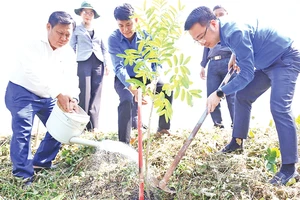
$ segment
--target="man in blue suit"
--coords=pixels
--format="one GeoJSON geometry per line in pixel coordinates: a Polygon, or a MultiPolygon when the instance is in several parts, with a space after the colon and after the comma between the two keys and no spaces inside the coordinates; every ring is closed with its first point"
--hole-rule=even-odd
{"type": "Polygon", "coordinates": [[[217,19],[213,12],[204,5],[193,10],[188,17],[185,23],[185,30],[188,30],[193,39],[202,45],[211,48],[220,42],[222,46],[230,48],[233,53],[228,67],[233,67],[239,72],[235,78],[226,85],[217,90],[210,95],[207,100],[207,110],[212,113],[220,101],[226,95],[236,93],[234,124],[231,142],[221,151],[227,153],[243,150],[243,142],[247,137],[249,127],[251,110],[253,102],[266,91],[271,88],[270,108],[277,129],[281,154],[282,164],[280,169],[270,181],[271,184],[278,185],[285,185],[290,179],[294,178],[299,179],[299,175],[294,165],[298,162],[298,147],[295,121],[291,109],[296,83],[300,69],[300,51],[293,46],[293,40],[273,27],[270,27],[268,22],[256,19],[250,20],[246,23],[230,19],[228,16],[217,19]]]}
{"type": "MultiPolygon", "coordinates": [[[[108,40],[108,47],[111,57],[114,71],[116,75],[115,78],[114,87],[116,91],[119,96],[120,102],[118,108],[118,130],[119,140],[126,143],[130,143],[130,135],[132,127],[132,118],[137,115],[137,111],[135,107],[137,95],[137,89],[134,88],[133,85],[126,81],[131,78],[135,78],[136,74],[134,71],[134,66],[126,65],[124,63],[124,59],[116,55],[124,54],[126,49],[138,49],[138,42],[142,37],[136,30],[138,18],[132,18],[134,11],[133,7],[130,4],[126,3],[122,5],[115,8],[114,12],[114,16],[117,22],[119,29],[115,30],[110,36],[108,40]]],[[[161,134],[170,134],[169,130],[170,128],[170,120],[166,121],[165,114],[159,117],[158,129],[157,132],[161,134]]],[[[157,85],[156,92],[161,92],[162,90],[163,84],[162,80],[158,80],[157,85]]],[[[170,96],[165,93],[165,97],[171,104],[173,99],[173,92],[170,96]]],[[[152,64],[152,70],[156,70],[156,66],[152,64]]]]}

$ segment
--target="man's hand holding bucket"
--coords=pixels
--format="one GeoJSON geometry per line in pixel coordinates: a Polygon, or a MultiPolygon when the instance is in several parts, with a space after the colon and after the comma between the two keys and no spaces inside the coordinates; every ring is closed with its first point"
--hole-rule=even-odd
{"type": "Polygon", "coordinates": [[[71,113],[75,111],[77,113],[79,112],[78,101],[75,99],[67,95],[59,94],[57,97],[57,103],[59,107],[59,108],[65,112],[69,112],[71,113]]]}

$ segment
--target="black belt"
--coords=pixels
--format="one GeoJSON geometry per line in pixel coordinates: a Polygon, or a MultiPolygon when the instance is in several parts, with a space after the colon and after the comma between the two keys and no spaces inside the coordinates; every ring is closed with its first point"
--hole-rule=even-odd
{"type": "Polygon", "coordinates": [[[208,60],[221,60],[222,59],[229,58],[232,56],[230,55],[220,55],[212,57],[208,60]]]}

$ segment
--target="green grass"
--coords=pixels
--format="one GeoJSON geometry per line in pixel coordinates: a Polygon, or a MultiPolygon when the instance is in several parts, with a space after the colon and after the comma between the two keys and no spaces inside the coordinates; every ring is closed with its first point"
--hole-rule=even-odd
{"type": "MultiPolygon", "coordinates": [[[[230,138],[231,132],[227,131],[213,130],[209,132],[199,132],[176,168],[168,183],[168,187],[176,190],[175,194],[166,193],[161,190],[150,185],[151,181],[145,181],[145,189],[149,192],[151,199],[254,199],[300,199],[300,183],[296,183],[289,186],[273,187],[266,182],[275,174],[267,163],[272,163],[278,170],[280,166],[280,156],[274,159],[274,154],[270,150],[278,149],[277,134],[273,126],[266,128],[258,128],[252,129],[249,139],[245,142],[245,151],[241,154],[219,154],[218,152],[227,142],[230,138]]],[[[121,155],[107,152],[100,151],[96,148],[78,145],[63,145],[55,161],[58,165],[58,169],[50,170],[43,170],[35,174],[35,181],[31,188],[23,189],[23,181],[15,178],[11,174],[12,167],[9,155],[9,145],[10,137],[0,139],[0,199],[62,199],[66,200],[77,199],[138,199],[139,180],[137,164],[132,162],[121,155]]],[[[178,132],[171,136],[156,137],[151,135],[151,146],[148,159],[149,165],[147,178],[155,178],[161,180],[190,132],[186,131],[178,132]]],[[[106,139],[117,140],[117,133],[97,134],[86,133],[84,137],[89,139],[98,140],[106,139]]],[[[137,149],[137,142],[131,145],[137,149]]],[[[143,146],[146,146],[146,139],[143,146]]]]}

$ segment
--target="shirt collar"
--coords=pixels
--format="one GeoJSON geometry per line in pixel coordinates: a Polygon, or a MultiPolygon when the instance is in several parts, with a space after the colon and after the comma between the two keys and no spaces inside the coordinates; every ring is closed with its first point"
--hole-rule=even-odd
{"type": "Polygon", "coordinates": [[[223,24],[220,19],[221,18],[216,19],[219,21],[219,27],[220,41],[218,44],[222,45],[220,46],[225,46],[225,42],[223,41],[225,41],[223,37],[223,33],[222,30],[223,24]]]}
{"type": "Polygon", "coordinates": [[[48,35],[46,33],[45,36],[41,38],[41,41],[46,44],[49,48],[53,50],[50,44],[48,39],[48,35]]]}

